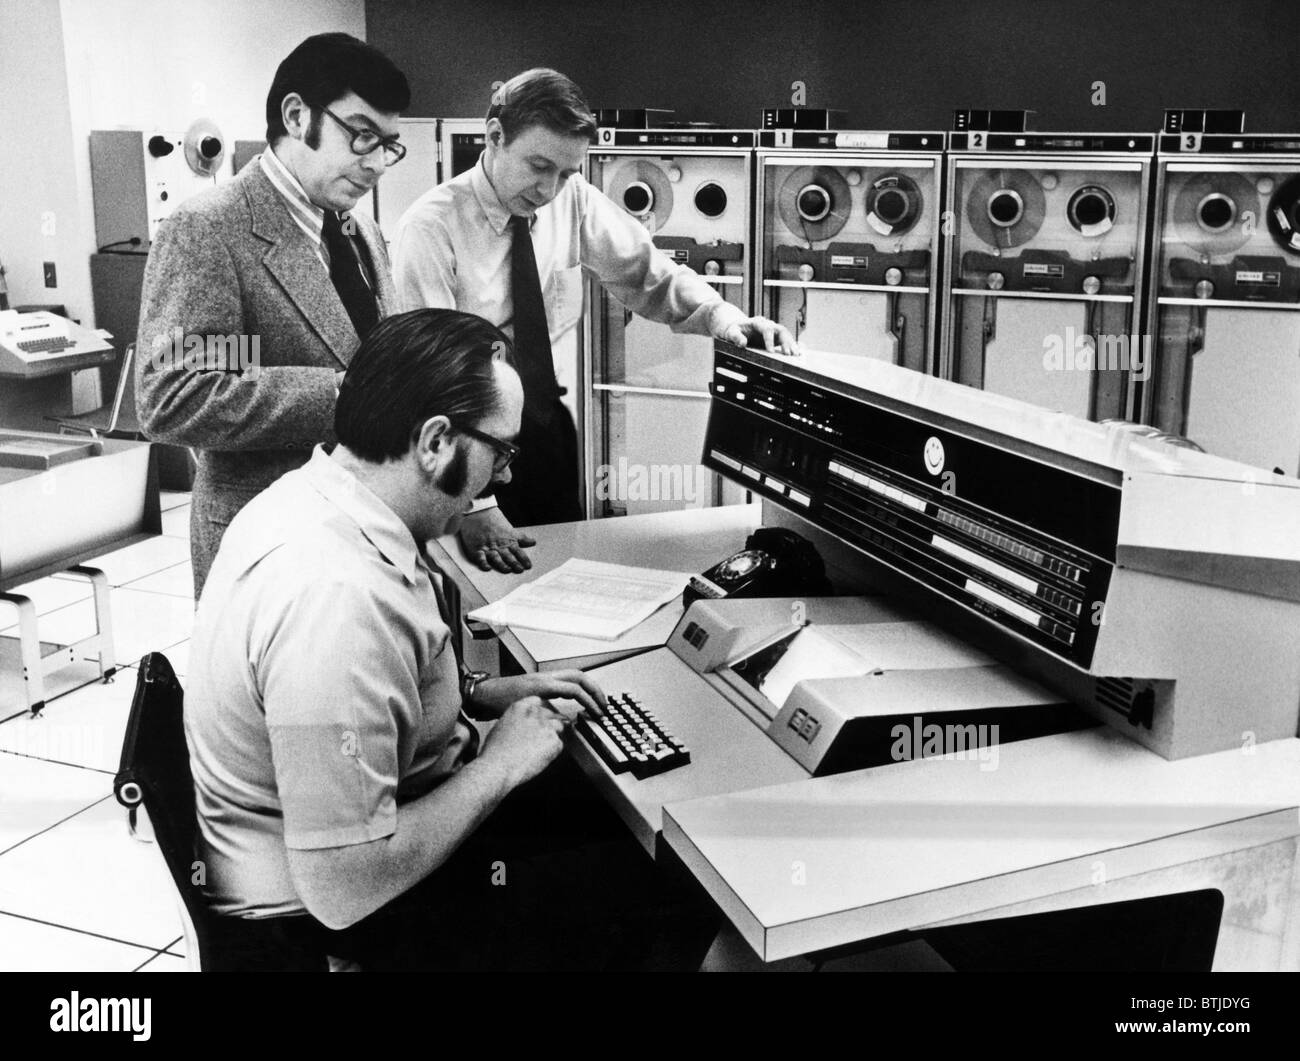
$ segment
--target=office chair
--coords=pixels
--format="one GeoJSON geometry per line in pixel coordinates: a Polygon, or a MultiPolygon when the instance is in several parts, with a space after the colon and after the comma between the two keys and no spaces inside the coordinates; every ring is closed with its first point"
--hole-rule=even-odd
{"type": "Polygon", "coordinates": [[[140,440],[144,437],[137,420],[134,389],[134,368],[135,344],[129,344],[123,355],[120,374],[113,401],[109,404],[85,413],[60,417],[46,416],[46,420],[58,425],[60,433],[85,432],[97,438],[101,436],[121,439],[140,440]]]}
{"type": "Polygon", "coordinates": [[[175,887],[190,971],[316,970],[357,971],[357,963],[327,955],[324,950],[297,944],[293,950],[263,949],[250,958],[250,951],[240,949],[238,922],[212,914],[202,892],[202,863],[196,859],[197,820],[193,780],[183,726],[183,690],[167,658],[157,651],[142,658],[114,785],[116,800],[128,809],[131,835],[142,842],[150,842],[136,832],[139,806],[145,806],[156,844],[175,887]]]}
{"type": "Polygon", "coordinates": [[[195,866],[194,852],[197,829],[193,783],[183,728],[183,691],[166,656],[156,652],[146,655],[141,662],[113,791],[119,803],[128,809],[131,835],[141,840],[136,831],[138,808],[143,804],[153,828],[154,838],[177,891],[187,957],[191,972],[204,969],[212,916],[199,887],[193,881],[195,866]]]}

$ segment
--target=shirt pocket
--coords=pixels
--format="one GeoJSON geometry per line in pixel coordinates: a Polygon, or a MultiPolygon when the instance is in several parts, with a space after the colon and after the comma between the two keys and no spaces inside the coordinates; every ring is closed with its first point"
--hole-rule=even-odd
{"type": "Polygon", "coordinates": [[[568,331],[576,325],[581,317],[584,299],[584,283],[581,264],[572,267],[553,270],[549,281],[547,301],[553,336],[558,336],[568,331]]]}

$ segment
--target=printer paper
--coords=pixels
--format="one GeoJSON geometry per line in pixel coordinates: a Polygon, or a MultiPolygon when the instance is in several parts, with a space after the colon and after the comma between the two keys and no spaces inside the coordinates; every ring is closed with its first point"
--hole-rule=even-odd
{"type": "Polygon", "coordinates": [[[497,601],[467,615],[469,619],[487,623],[494,628],[518,627],[603,640],[616,640],[668,602],[680,596],[691,574],[572,559],[558,568],[518,588],[497,601]]]}

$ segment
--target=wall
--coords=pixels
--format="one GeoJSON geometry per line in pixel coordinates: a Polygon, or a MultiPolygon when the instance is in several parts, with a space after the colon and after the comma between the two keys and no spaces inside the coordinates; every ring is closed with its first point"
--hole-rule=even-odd
{"type": "Polygon", "coordinates": [[[60,302],[85,323],[93,320],[88,258],[95,250],[88,142],[91,129],[183,129],[200,115],[214,119],[231,145],[235,139],[261,139],[265,126],[265,96],[276,66],[297,43],[313,33],[338,30],[366,38],[364,0],[92,0],[0,0],[0,145],[0,259],[7,267],[11,303],[60,302]],[[41,261],[55,260],[60,286],[52,291],[42,285],[41,261]]]}
{"type": "Polygon", "coordinates": [[[85,218],[76,259],[68,265],[89,275],[88,258],[95,250],[88,142],[91,129],[185,130],[197,117],[211,117],[222,131],[229,147],[222,174],[230,174],[232,145],[236,139],[262,139],[265,129],[265,98],[276,66],[307,35],[339,30],[364,39],[367,35],[363,0],[134,0],[62,0],[61,5],[76,182],[81,216],[85,218]]]}
{"type": "Polygon", "coordinates": [[[1300,39],[1300,6],[1283,0],[1173,0],[1067,2],[1063,0],[745,0],[712,4],[675,0],[633,6],[587,0],[371,0],[366,4],[369,41],[384,50],[405,70],[413,86],[413,116],[482,115],[492,82],[534,65],[554,65],[578,81],[594,106],[660,106],[674,108],[684,118],[753,128],[762,106],[789,105],[792,81],[806,82],[809,106],[845,108],[858,128],[948,128],[956,106],[1035,109],[1039,130],[1151,130],[1158,126],[1164,107],[1246,107],[1249,128],[1260,132],[1300,130],[1300,87],[1294,43],[1300,39]],[[1095,81],[1105,82],[1105,106],[1093,105],[1095,81]]]}
{"type": "Polygon", "coordinates": [[[10,304],[63,303],[73,315],[87,321],[90,309],[88,265],[80,251],[83,226],[77,189],[59,0],[0,0],[0,259],[6,267],[10,304]],[[43,285],[42,261],[55,261],[59,286],[50,290],[43,285]]]}

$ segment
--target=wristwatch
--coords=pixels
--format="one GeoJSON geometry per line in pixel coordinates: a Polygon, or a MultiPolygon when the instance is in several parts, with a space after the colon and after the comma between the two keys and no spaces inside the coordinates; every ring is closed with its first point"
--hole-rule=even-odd
{"type": "Polygon", "coordinates": [[[493,676],[486,671],[466,671],[462,673],[461,682],[462,707],[471,718],[478,719],[479,715],[473,710],[473,699],[476,688],[483,681],[493,676]]]}

